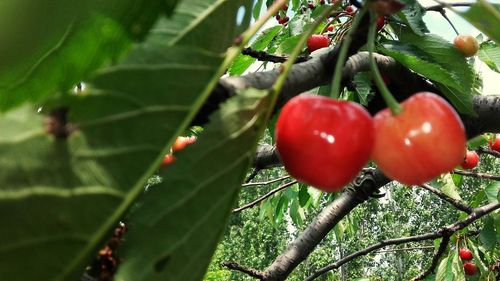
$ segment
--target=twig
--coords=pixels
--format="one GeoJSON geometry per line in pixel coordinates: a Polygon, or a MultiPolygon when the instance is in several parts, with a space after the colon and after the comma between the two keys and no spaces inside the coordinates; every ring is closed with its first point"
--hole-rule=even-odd
{"type": "MultiPolygon", "coordinates": [[[[384,240],[378,243],[372,245],[362,250],[353,253],[333,263],[322,268],[315,272],[303,281],[310,281],[331,270],[336,269],[348,262],[358,257],[366,255],[378,249],[391,245],[397,245],[411,242],[415,242],[440,238],[441,237],[451,236],[455,232],[464,228],[479,218],[500,208],[500,203],[493,203],[474,209],[473,211],[469,216],[462,220],[447,226],[437,231],[420,235],[408,237],[384,240]]],[[[443,241],[439,248],[441,249],[443,241]]]]}
{"type": "Polygon", "coordinates": [[[232,270],[236,270],[244,273],[252,277],[256,278],[260,280],[264,280],[263,274],[261,271],[251,268],[247,268],[238,264],[239,263],[233,262],[225,262],[221,264],[223,265],[222,266],[232,270]]]}
{"type": "Polygon", "coordinates": [[[500,152],[499,152],[489,149],[481,147],[479,147],[476,151],[477,153],[482,154],[487,154],[495,157],[500,158],[500,152]]]}
{"type": "Polygon", "coordinates": [[[439,11],[440,13],[450,25],[458,36],[459,34],[459,33],[457,29],[455,27],[451,21],[447,16],[446,14],[446,10],[444,9],[442,9],[439,11]]]}
{"type": "Polygon", "coordinates": [[[383,253],[392,252],[405,251],[422,250],[426,250],[433,249],[436,247],[432,246],[423,246],[419,247],[415,247],[399,248],[390,249],[377,251],[374,253],[383,253]]]}
{"type": "Polygon", "coordinates": [[[441,199],[451,204],[456,208],[460,210],[469,214],[472,213],[473,209],[471,207],[464,204],[460,201],[456,199],[452,198],[445,194],[441,191],[427,184],[423,184],[419,186],[433,193],[439,197],[441,199]]]}
{"type": "Polygon", "coordinates": [[[258,198],[251,202],[233,210],[232,212],[235,213],[242,211],[242,210],[254,207],[256,205],[274,194],[284,189],[297,183],[297,181],[293,181],[288,183],[287,183],[277,188],[272,190],[263,196],[259,198],[258,198]]]}
{"type": "Polygon", "coordinates": [[[433,256],[433,258],[430,267],[426,270],[411,280],[414,281],[423,280],[424,278],[434,271],[437,265],[439,260],[444,253],[447,247],[450,240],[450,235],[447,235],[443,236],[442,240],[438,249],[433,256]]]}
{"type": "MultiPolygon", "coordinates": [[[[270,54],[264,51],[261,51],[255,50],[251,48],[246,48],[242,50],[242,54],[250,56],[260,61],[264,61],[276,63],[282,63],[286,61],[287,61],[288,57],[286,56],[281,56],[270,54]]],[[[304,62],[310,59],[310,57],[308,56],[298,56],[294,63],[297,63],[304,62]]]]}
{"type": "Polygon", "coordinates": [[[285,176],[271,180],[263,182],[255,182],[243,184],[242,187],[254,186],[265,185],[271,184],[277,182],[282,181],[286,179],[290,178],[290,176],[285,176]]]}
{"type": "Polygon", "coordinates": [[[255,178],[262,169],[258,167],[256,167],[256,169],[255,167],[250,175],[249,175],[245,181],[245,183],[248,183],[255,178]]]}
{"type": "Polygon", "coordinates": [[[451,173],[462,175],[464,176],[468,176],[476,178],[486,179],[500,181],[500,175],[494,175],[478,172],[473,172],[460,170],[456,170],[451,173]]]}
{"type": "Polygon", "coordinates": [[[474,2],[462,2],[460,3],[445,3],[438,5],[431,6],[424,8],[428,11],[438,11],[438,12],[446,8],[447,7],[468,7],[474,4],[474,2]]]}

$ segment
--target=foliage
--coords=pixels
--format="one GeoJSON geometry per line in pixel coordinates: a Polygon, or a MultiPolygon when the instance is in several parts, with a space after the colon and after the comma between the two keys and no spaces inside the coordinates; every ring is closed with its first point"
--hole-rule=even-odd
{"type": "MultiPolygon", "coordinates": [[[[223,73],[236,77],[261,69],[277,69],[281,66],[241,54],[232,61],[227,48],[239,48],[240,34],[255,35],[249,47],[270,55],[286,57],[294,49],[307,28],[331,5],[339,12],[347,5],[346,1],[323,5],[315,0],[316,9],[309,9],[306,0],[290,0],[288,11],[279,11],[291,17],[286,25],[268,27],[257,33],[250,26],[251,18],[257,19],[274,1],[217,0],[26,1],[11,0],[0,3],[0,200],[0,220],[4,226],[0,232],[0,280],[77,280],[110,237],[119,220],[124,220],[130,227],[118,252],[123,261],[111,270],[118,280],[201,280],[251,280],[248,276],[220,267],[222,262],[233,260],[251,267],[264,269],[306,228],[323,208],[339,196],[334,193],[323,193],[302,183],[294,184],[250,209],[232,215],[232,210],[291,180],[258,187],[241,187],[250,167],[258,143],[273,144],[274,107],[267,91],[248,88],[225,98],[202,128],[189,126],[211,95],[223,73]],[[198,142],[178,154],[175,163],[163,169],[157,168],[176,137],[190,129],[198,135],[198,142]]],[[[292,274],[288,280],[302,280],[321,267],[383,239],[414,235],[433,231],[467,216],[428,192],[391,183],[382,189],[383,199],[372,199],[358,207],[341,220],[310,256],[292,274]]],[[[474,115],[472,99],[481,83],[471,61],[463,58],[448,41],[430,33],[422,18],[426,11],[418,2],[408,0],[404,9],[388,18],[388,23],[377,39],[378,51],[393,58],[404,66],[434,83],[460,113],[474,115]]],[[[365,277],[377,280],[407,280],[425,269],[436,241],[425,241],[378,252],[350,261],[341,270],[327,273],[319,280],[352,280],[365,277]],[[406,247],[434,246],[415,250],[400,250],[406,247]]],[[[500,216],[497,211],[455,234],[437,268],[435,278],[464,278],[456,252],[457,247],[466,244],[472,249],[483,280],[494,280],[492,266],[499,260],[500,216]]],[[[498,201],[499,182],[448,174],[430,183],[452,197],[474,207],[498,201]]],[[[468,12],[458,12],[490,38],[482,43],[478,57],[497,73],[499,64],[498,7],[481,0],[468,12]]],[[[348,83],[340,98],[358,101],[367,107],[376,92],[368,72],[363,72],[348,83]]],[[[303,47],[302,57],[316,57],[340,45],[349,29],[353,17],[346,15],[338,18],[334,31],[326,31],[327,20],[321,22],[315,33],[326,32],[331,38],[332,47],[311,54],[303,47]]],[[[500,175],[499,159],[483,153],[477,172],[500,175]]],[[[267,181],[286,175],[283,167],[262,171],[253,181],[267,181]]],[[[323,86],[310,91],[324,93],[330,86],[323,86]]]]}

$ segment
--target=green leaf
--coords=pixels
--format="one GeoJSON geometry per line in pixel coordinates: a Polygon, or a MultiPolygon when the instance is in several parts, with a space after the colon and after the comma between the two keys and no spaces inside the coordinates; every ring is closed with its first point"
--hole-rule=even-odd
{"type": "Polygon", "coordinates": [[[436,281],[454,281],[453,277],[454,278],[452,270],[452,264],[453,262],[452,257],[448,256],[441,261],[438,267],[436,275],[436,281]]]}
{"type": "Polygon", "coordinates": [[[171,18],[162,18],[156,25],[149,36],[148,41],[167,46],[178,45],[187,45],[199,47],[201,46],[206,50],[216,53],[223,53],[232,43],[236,35],[242,33],[248,25],[251,18],[252,0],[187,0],[180,3],[171,18]],[[241,19],[241,23],[237,25],[239,19],[237,15],[240,8],[246,12],[241,19]],[[213,34],[217,34],[217,39],[214,40],[213,34]]]}
{"type": "Polygon", "coordinates": [[[465,274],[463,269],[463,265],[457,251],[455,250],[449,252],[452,257],[452,264],[453,280],[460,281],[465,281],[465,274]]]}
{"type": "Polygon", "coordinates": [[[400,32],[401,41],[390,41],[384,42],[383,47],[380,49],[383,53],[392,57],[402,64],[420,74],[434,81],[440,89],[453,104],[459,112],[474,115],[472,100],[472,96],[474,80],[474,72],[471,66],[467,62],[464,57],[452,44],[437,36],[433,35],[429,35],[419,36],[404,29],[400,32]]]}
{"type": "Polygon", "coordinates": [[[287,38],[280,44],[278,48],[277,53],[282,54],[290,54],[293,50],[297,44],[301,36],[300,34],[298,35],[292,36],[287,38]]]}
{"type": "Polygon", "coordinates": [[[129,218],[130,229],[125,238],[127,242],[122,249],[124,261],[120,268],[116,278],[120,280],[200,280],[203,276],[226,224],[255,150],[267,107],[266,91],[248,89],[224,103],[204,131],[199,137],[197,143],[180,152],[177,161],[163,171],[164,181],[146,193],[142,199],[142,207],[129,218]]]}
{"type": "Polygon", "coordinates": [[[492,42],[483,42],[480,46],[480,48],[478,52],[478,56],[480,60],[484,62],[488,67],[494,71],[499,72],[500,72],[500,47],[496,44],[492,42]]]}
{"type": "Polygon", "coordinates": [[[393,16],[404,23],[409,27],[410,27],[413,32],[419,35],[422,35],[429,32],[423,20],[423,16],[424,16],[426,12],[425,8],[422,7],[418,1],[413,0],[404,2],[411,2],[406,4],[406,6],[400,11],[393,16]]]}
{"type": "Polygon", "coordinates": [[[451,198],[458,200],[462,200],[458,192],[458,190],[455,184],[451,175],[452,174],[446,173],[448,174],[443,174],[439,179],[438,181],[441,185],[441,191],[451,198]]]}
{"type": "Polygon", "coordinates": [[[256,0],[256,2],[253,8],[253,17],[255,20],[259,18],[263,2],[263,0],[256,0]]]}
{"type": "Polygon", "coordinates": [[[498,44],[500,44],[500,31],[497,26],[500,26],[500,12],[499,7],[488,2],[484,0],[478,0],[468,9],[464,12],[456,12],[467,20],[478,29],[484,33],[498,44]]]}
{"type": "Polygon", "coordinates": [[[475,263],[478,267],[481,273],[481,275],[485,274],[488,270],[488,269],[484,264],[480,258],[479,250],[478,249],[474,243],[469,239],[467,239],[467,243],[469,248],[473,253],[473,259],[475,263]]]}
{"type": "MultiPolygon", "coordinates": [[[[145,44],[138,45],[122,63],[103,70],[87,83],[87,89],[80,95],[66,96],[52,103],[68,107],[69,121],[79,129],[66,140],[57,140],[43,133],[42,123],[32,109],[23,109],[0,117],[0,128],[4,141],[0,143],[1,162],[0,179],[2,186],[0,193],[0,222],[13,226],[0,234],[4,247],[0,254],[1,259],[9,262],[0,263],[0,279],[41,280],[74,280],[78,278],[101,242],[124,216],[127,209],[142,192],[147,180],[155,170],[175,137],[184,130],[219,78],[216,74],[223,59],[220,54],[185,46],[168,46],[149,40],[145,44]],[[7,115],[27,123],[23,128],[38,128],[20,133],[7,115]],[[35,265],[28,271],[24,269],[26,262],[35,265]],[[12,212],[26,218],[23,224],[12,212]],[[148,124],[148,130],[144,130],[144,124],[148,124]],[[30,255],[35,250],[38,255],[30,255]]],[[[211,12],[220,8],[232,8],[222,3],[210,7],[211,12]]],[[[180,42],[188,42],[189,34],[184,31],[183,36],[177,36],[180,42]]],[[[209,18],[222,26],[228,19],[209,18]]],[[[197,28],[196,33],[202,33],[202,26],[197,28]]],[[[232,28],[232,36],[239,30],[232,28]]]]}
{"type": "Polygon", "coordinates": [[[299,184],[300,187],[298,196],[300,207],[305,207],[311,199],[312,198],[308,192],[308,186],[303,184],[299,184]]]}
{"type": "Polygon", "coordinates": [[[7,231],[1,231],[0,236],[5,246],[1,252],[0,277],[13,276],[21,280],[73,280],[82,271],[96,247],[104,237],[124,215],[126,209],[142,191],[147,179],[153,173],[167,148],[177,134],[187,126],[196,108],[192,106],[211,89],[206,87],[221,62],[220,57],[182,48],[163,49],[155,53],[153,48],[149,48],[150,60],[140,55],[141,50],[135,51],[123,64],[104,70],[90,83],[83,95],[73,95],[62,101],[68,106],[69,120],[79,128],[66,140],[57,140],[44,133],[40,119],[33,109],[15,110],[0,119],[0,130],[11,134],[2,133],[0,148],[1,161],[0,180],[2,187],[0,194],[0,221],[10,226],[7,231]],[[23,127],[31,130],[8,129],[21,123],[26,123],[23,127]],[[29,271],[25,270],[25,262],[38,265],[29,271]],[[187,83],[182,82],[185,77],[198,77],[187,83]],[[163,94],[181,92],[182,96],[163,94]],[[12,118],[19,120],[17,124],[9,122],[12,118]],[[18,221],[20,217],[25,217],[23,224],[18,221]],[[148,130],[144,131],[144,124],[148,124],[148,130]],[[11,211],[21,216],[12,216],[11,211]],[[38,255],[29,255],[34,250],[38,255]]]}
{"type": "Polygon", "coordinates": [[[492,251],[496,246],[497,241],[496,240],[495,222],[492,216],[491,215],[487,216],[483,219],[484,223],[484,226],[480,233],[479,237],[484,246],[487,250],[492,251]]]}
{"type": "MultiPolygon", "coordinates": [[[[263,31],[251,45],[251,49],[259,51],[265,50],[278,33],[282,30],[282,26],[274,26],[263,31]]],[[[240,75],[244,73],[248,68],[252,64],[257,60],[252,57],[245,55],[240,54],[233,62],[229,69],[229,74],[233,76],[236,75],[240,75]]]]}
{"type": "Polygon", "coordinates": [[[374,93],[371,88],[372,84],[371,75],[369,72],[361,72],[357,74],[354,77],[353,81],[355,85],[356,92],[361,104],[366,106],[373,95],[374,93]]]}
{"type": "Polygon", "coordinates": [[[492,203],[498,203],[498,196],[500,189],[500,182],[498,181],[493,181],[485,187],[485,192],[489,202],[492,203]]]}
{"type": "Polygon", "coordinates": [[[7,111],[28,101],[33,103],[40,102],[59,91],[67,91],[83,80],[88,78],[93,71],[108,61],[115,61],[126,50],[132,38],[141,39],[145,36],[162,11],[167,11],[175,6],[176,0],[131,0],[91,1],[53,1],[43,0],[41,1],[3,1],[0,11],[0,62],[0,111],[7,111]],[[21,14],[24,16],[12,16],[21,14]]]}
{"type": "Polygon", "coordinates": [[[321,202],[321,200],[323,196],[323,192],[313,187],[308,187],[308,192],[310,195],[313,201],[312,202],[313,207],[318,208],[321,202]]]}

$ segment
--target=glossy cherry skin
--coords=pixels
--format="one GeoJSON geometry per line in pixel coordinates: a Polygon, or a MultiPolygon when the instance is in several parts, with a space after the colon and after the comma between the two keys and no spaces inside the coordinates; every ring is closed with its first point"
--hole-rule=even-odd
{"type": "Polygon", "coordinates": [[[307,46],[309,51],[312,52],[318,49],[328,47],[329,43],[329,40],[327,36],[321,35],[312,35],[307,41],[307,46]]]}
{"type": "Polygon", "coordinates": [[[455,110],[442,98],[430,92],[421,92],[413,95],[401,104],[403,111],[395,116],[387,109],[382,110],[374,116],[375,136],[375,144],[372,155],[372,159],[387,176],[402,183],[409,185],[420,185],[445,172],[451,171],[463,161],[466,150],[466,137],[464,127],[455,110]]]}
{"type": "Polygon", "coordinates": [[[376,28],[377,32],[381,30],[385,24],[385,17],[383,16],[379,16],[378,18],[377,16],[376,23],[377,28],[376,26],[376,28]]]}
{"type": "Polygon", "coordinates": [[[336,100],[322,96],[307,94],[303,94],[293,98],[283,107],[276,124],[276,143],[279,154],[288,173],[299,181],[306,183],[324,191],[331,192],[339,191],[346,185],[351,182],[368,160],[372,149],[374,140],[373,123],[371,116],[364,108],[355,103],[336,100]]]}
{"type": "Polygon", "coordinates": [[[351,6],[347,6],[349,7],[346,7],[345,11],[350,14],[353,14],[354,12],[354,8],[351,6]]]}
{"type": "Polygon", "coordinates": [[[489,143],[490,149],[495,151],[500,152],[500,135],[496,135],[494,140],[491,140],[489,143]]]}
{"type": "Polygon", "coordinates": [[[465,262],[463,265],[465,274],[470,276],[475,274],[476,273],[478,269],[476,264],[472,262],[465,262]]]}
{"type": "Polygon", "coordinates": [[[473,36],[467,35],[459,35],[454,39],[454,43],[455,47],[467,57],[474,56],[477,52],[479,48],[479,45],[477,41],[473,36]]]}
{"type": "Polygon", "coordinates": [[[465,169],[472,169],[476,167],[479,161],[479,157],[477,153],[474,151],[467,151],[465,158],[461,165],[462,168],[465,169]]]}
{"type": "Polygon", "coordinates": [[[465,261],[472,260],[473,256],[472,252],[467,248],[460,248],[459,253],[460,258],[465,261]]]}
{"type": "Polygon", "coordinates": [[[175,157],[171,154],[166,154],[163,159],[161,164],[160,167],[162,167],[162,168],[174,162],[175,161],[175,157]]]}
{"type": "Polygon", "coordinates": [[[177,137],[173,145],[172,146],[172,151],[175,152],[182,150],[188,145],[192,144],[196,141],[196,137],[195,136],[191,136],[187,137],[186,137],[181,136],[177,137]]]}

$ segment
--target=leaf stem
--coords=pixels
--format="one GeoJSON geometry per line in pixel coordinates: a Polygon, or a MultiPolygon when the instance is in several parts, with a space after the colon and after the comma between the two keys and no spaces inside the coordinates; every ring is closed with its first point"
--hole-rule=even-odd
{"type": "Polygon", "coordinates": [[[330,91],[330,96],[336,99],[340,96],[340,87],[342,75],[342,70],[346,59],[350,44],[351,44],[353,35],[367,10],[366,4],[357,14],[354,18],[350,29],[343,41],[340,49],[335,68],[333,73],[332,84],[330,91]]]}
{"type": "Polygon", "coordinates": [[[376,23],[376,16],[374,12],[371,12],[370,26],[369,29],[367,47],[368,47],[369,55],[370,68],[376,85],[380,91],[384,100],[390,109],[393,115],[396,115],[404,111],[397,101],[390,92],[385,84],[381,75],[379,71],[373,54],[375,47],[376,23]]]}

